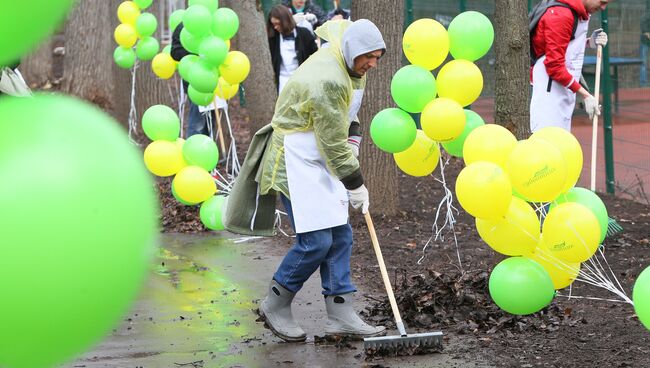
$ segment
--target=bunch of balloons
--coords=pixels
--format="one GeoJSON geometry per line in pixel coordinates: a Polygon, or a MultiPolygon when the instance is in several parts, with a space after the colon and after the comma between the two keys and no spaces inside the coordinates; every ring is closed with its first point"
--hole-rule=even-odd
{"type": "Polygon", "coordinates": [[[202,202],[200,212],[202,223],[208,228],[214,230],[224,230],[221,218],[224,197],[215,195],[217,191],[214,179],[210,173],[217,165],[219,158],[219,151],[214,141],[208,136],[199,134],[193,135],[186,140],[179,137],[180,127],[180,119],[174,110],[164,105],[155,105],[146,110],[143,115],[142,122],[143,131],[152,142],[147,146],[144,152],[144,164],[152,174],[162,177],[175,175],[172,184],[172,193],[179,202],[185,205],[196,205],[202,202]]]}
{"type": "Polygon", "coordinates": [[[190,54],[182,58],[178,65],[178,71],[181,77],[189,83],[188,94],[191,101],[199,106],[207,106],[214,101],[215,96],[225,99],[233,97],[239,89],[239,84],[245,80],[250,71],[250,62],[247,56],[240,51],[230,51],[230,39],[237,33],[239,26],[239,19],[236,13],[229,8],[218,8],[218,0],[190,0],[188,9],[175,11],[170,18],[170,26],[177,26],[182,21],[183,28],[180,34],[181,44],[190,54]]]}
{"type": "Polygon", "coordinates": [[[555,291],[569,286],[578,276],[581,262],[588,260],[596,251],[606,235],[608,216],[604,203],[596,194],[587,189],[575,187],[582,169],[583,158],[580,144],[571,133],[556,127],[543,128],[525,140],[519,141],[506,129],[497,125],[490,124],[476,127],[467,137],[463,146],[463,156],[466,166],[460,173],[456,183],[456,195],[461,206],[476,219],[476,227],[481,238],[494,250],[505,255],[523,259],[516,261],[507,260],[494,269],[490,282],[490,291],[494,300],[502,309],[515,314],[527,314],[536,312],[550,303],[555,291]],[[544,219],[543,226],[534,208],[528,202],[550,204],[540,206],[544,219]]]}
{"type": "Polygon", "coordinates": [[[134,66],[137,58],[144,61],[152,60],[158,54],[160,47],[158,40],[153,36],[158,26],[157,18],[152,14],[145,12],[140,12],[152,4],[153,0],[136,0],[132,1],[125,1],[120,4],[117,10],[117,16],[121,23],[116,28],[114,32],[114,38],[118,46],[115,50],[113,56],[115,63],[122,68],[129,69],[134,66]]]}
{"type": "Polygon", "coordinates": [[[456,16],[447,29],[437,21],[427,18],[417,20],[408,27],[403,36],[403,50],[411,65],[405,66],[395,73],[391,82],[391,95],[399,108],[389,108],[381,111],[372,119],[370,132],[373,141],[380,149],[393,154],[398,167],[407,174],[414,176],[427,176],[435,170],[440,156],[439,143],[453,155],[459,156],[464,141],[471,130],[485,123],[478,114],[463,108],[474,102],[479,96],[483,87],[483,78],[481,72],[474,62],[489,52],[494,36],[493,28],[488,18],[479,12],[469,11],[456,16]],[[421,130],[417,129],[415,122],[409,113],[420,113],[421,130]],[[442,66],[435,78],[432,71],[442,65],[450,52],[454,59],[442,66]]]}

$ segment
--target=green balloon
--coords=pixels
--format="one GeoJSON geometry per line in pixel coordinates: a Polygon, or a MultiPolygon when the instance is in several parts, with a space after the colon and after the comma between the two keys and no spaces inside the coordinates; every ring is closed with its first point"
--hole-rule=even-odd
{"type": "Polygon", "coordinates": [[[223,63],[228,53],[228,46],[221,38],[213,36],[209,36],[201,43],[200,50],[200,55],[213,66],[217,67],[223,63]]]}
{"type": "Polygon", "coordinates": [[[190,66],[188,82],[193,85],[198,92],[212,94],[217,87],[219,76],[218,70],[207,61],[203,59],[199,59],[198,61],[190,66]]]}
{"type": "Polygon", "coordinates": [[[188,90],[188,96],[193,103],[200,106],[207,106],[214,102],[214,95],[211,93],[205,93],[199,92],[191,85],[189,85],[188,90]]]}
{"type": "Polygon", "coordinates": [[[173,197],[180,203],[187,206],[192,206],[197,204],[199,203],[194,203],[186,201],[179,196],[178,195],[176,192],[174,182],[173,180],[172,183],[171,188],[173,197]]]}
{"type": "Polygon", "coordinates": [[[204,202],[203,202],[200,208],[200,217],[201,221],[208,229],[217,231],[224,230],[225,228],[222,220],[223,208],[225,201],[225,196],[214,196],[204,202]]]}
{"type": "Polygon", "coordinates": [[[180,119],[174,110],[167,106],[163,105],[155,105],[148,108],[143,115],[142,120],[142,124],[143,130],[147,137],[153,141],[160,140],[172,141],[173,143],[179,137],[180,131],[180,119]]]}
{"type": "Polygon", "coordinates": [[[145,61],[153,59],[157,55],[159,51],[159,43],[155,38],[151,37],[146,37],[138,41],[136,48],[136,54],[139,59],[145,61]]]}
{"type": "Polygon", "coordinates": [[[224,40],[228,40],[232,38],[237,32],[239,27],[239,19],[236,13],[232,9],[228,8],[219,8],[214,14],[214,19],[212,27],[212,31],[214,35],[223,39],[224,40]]]}
{"type": "Polygon", "coordinates": [[[120,124],[96,107],[71,96],[37,94],[31,98],[4,97],[0,102],[0,114],[3,122],[0,126],[0,219],[2,226],[0,245],[0,280],[4,280],[1,287],[0,324],[0,366],[16,368],[54,367],[84,351],[103,338],[121,321],[138,292],[147,273],[158,236],[158,204],[152,181],[142,161],[142,153],[132,145],[120,124]]]}
{"type": "Polygon", "coordinates": [[[398,70],[394,75],[391,82],[391,94],[396,104],[403,110],[413,113],[421,112],[428,103],[435,99],[437,92],[435,79],[432,73],[428,70],[420,66],[414,65],[407,65],[398,70]]]}
{"type": "Polygon", "coordinates": [[[169,17],[169,29],[173,32],[178,26],[182,21],[185,10],[186,9],[179,9],[172,12],[169,17]]]}
{"type": "Polygon", "coordinates": [[[188,2],[188,6],[191,6],[196,4],[204,6],[212,13],[216,11],[218,8],[218,0],[189,0],[188,2]]]}
{"type": "Polygon", "coordinates": [[[183,47],[188,51],[195,54],[199,53],[201,43],[203,40],[203,38],[196,37],[189,32],[187,28],[183,28],[180,33],[180,40],[183,47]]]}
{"type": "Polygon", "coordinates": [[[484,56],[488,52],[492,45],[494,38],[494,29],[489,19],[481,13],[474,11],[467,11],[460,14],[453,19],[448,28],[448,32],[450,43],[449,51],[455,59],[465,59],[473,62],[484,56]]]}
{"type": "Polygon", "coordinates": [[[23,0],[19,1],[2,1],[0,8],[0,66],[5,66],[17,60],[22,56],[37,46],[38,42],[49,36],[64,19],[70,8],[76,2],[73,0],[23,0]]]}
{"type": "Polygon", "coordinates": [[[184,29],[187,29],[194,37],[204,37],[209,35],[213,20],[212,13],[205,6],[199,5],[194,5],[187,8],[183,16],[183,21],[184,29]]]}
{"type": "Polygon", "coordinates": [[[142,10],[147,8],[148,7],[152,4],[153,0],[133,0],[136,5],[142,10]]]}
{"type": "Polygon", "coordinates": [[[559,196],[551,205],[550,210],[552,210],[556,205],[567,202],[575,202],[583,205],[593,212],[598,220],[601,233],[600,236],[600,242],[604,241],[607,231],[609,218],[606,207],[602,200],[599,198],[597,194],[588,189],[579,187],[574,187],[567,192],[559,196]]]}
{"type": "Polygon", "coordinates": [[[416,124],[411,116],[406,112],[400,109],[394,108],[388,108],[379,112],[372,120],[370,128],[371,137],[374,143],[382,150],[391,153],[396,153],[404,151],[412,145],[415,140],[417,132],[416,124]]]}
{"type": "Polygon", "coordinates": [[[162,51],[163,53],[170,54],[171,52],[171,44],[170,44],[166,46],[165,46],[162,51]]]}
{"type": "Polygon", "coordinates": [[[188,81],[189,75],[192,65],[199,61],[199,57],[198,56],[193,54],[189,54],[189,55],[184,56],[181,60],[178,65],[178,71],[180,75],[184,80],[188,81]]]}
{"type": "Polygon", "coordinates": [[[202,134],[196,134],[189,137],[183,145],[183,157],[188,164],[189,165],[200,166],[210,173],[216,166],[219,159],[219,152],[216,144],[212,138],[202,134]]]}
{"type": "Polygon", "coordinates": [[[639,319],[646,328],[650,331],[650,267],[647,267],[639,276],[635,282],[633,290],[633,295],[632,297],[634,305],[634,309],[639,319]]]}
{"type": "Polygon", "coordinates": [[[135,26],[137,33],[141,38],[148,37],[152,36],[155,32],[158,26],[157,19],[153,14],[149,13],[143,13],[137,18],[135,26]]]}
{"type": "Polygon", "coordinates": [[[446,142],[442,142],[443,148],[451,155],[457,157],[463,157],[463,149],[464,143],[468,135],[476,128],[480,126],[485,124],[484,120],[482,119],[480,115],[475,112],[471,110],[465,109],[466,123],[463,131],[460,136],[459,136],[453,140],[446,142]]]}
{"type": "Polygon", "coordinates": [[[497,305],[506,312],[517,315],[525,315],[534,313],[549,305],[555,294],[554,286],[550,277],[546,270],[538,263],[530,259],[523,257],[510,257],[500,262],[493,270],[490,276],[489,283],[489,291],[492,298],[497,305]]]}
{"type": "Polygon", "coordinates": [[[136,59],[136,55],[132,48],[126,48],[119,46],[115,50],[113,56],[115,63],[121,68],[128,69],[132,68],[135,64],[136,59]]]}

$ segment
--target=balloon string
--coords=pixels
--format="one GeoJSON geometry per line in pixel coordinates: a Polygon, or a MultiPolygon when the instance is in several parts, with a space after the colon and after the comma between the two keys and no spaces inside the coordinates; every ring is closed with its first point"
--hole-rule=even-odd
{"type": "Polygon", "coordinates": [[[182,79],[178,77],[177,73],[174,78],[179,82],[179,87],[178,110],[178,114],[180,118],[180,136],[183,137],[184,135],[185,107],[186,97],[182,79]]]}
{"type": "Polygon", "coordinates": [[[223,113],[226,119],[227,124],[230,137],[230,143],[227,158],[226,168],[231,167],[231,171],[230,174],[233,179],[238,176],[241,169],[241,165],[237,155],[236,142],[233,132],[232,125],[229,117],[228,108],[227,103],[226,106],[223,110],[223,113]]]}
{"type": "Polygon", "coordinates": [[[128,118],[128,127],[129,125],[128,133],[129,141],[136,146],[140,146],[138,142],[134,139],[133,135],[135,134],[137,127],[137,121],[136,98],[136,73],[139,66],[139,62],[137,59],[131,71],[132,76],[131,81],[131,87],[130,108],[128,118]]]}
{"type": "Polygon", "coordinates": [[[441,175],[441,179],[433,177],[437,182],[441,183],[445,192],[444,196],[439,203],[434,221],[432,227],[433,234],[427,241],[422,250],[422,255],[417,262],[419,265],[426,257],[426,251],[431,242],[439,239],[444,242],[444,236],[443,232],[447,228],[452,232],[458,261],[461,272],[463,272],[463,268],[456,234],[454,225],[457,223],[453,212],[460,213],[453,205],[453,192],[448,188],[445,175],[444,170],[449,161],[449,156],[443,163],[442,154],[439,159],[439,163],[441,175]],[[443,206],[446,210],[445,219],[441,227],[438,223],[443,206]]]}

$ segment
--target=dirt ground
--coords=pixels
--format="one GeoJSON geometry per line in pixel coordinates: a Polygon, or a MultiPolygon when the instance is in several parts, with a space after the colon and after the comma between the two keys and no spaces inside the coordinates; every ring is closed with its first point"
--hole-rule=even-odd
{"type": "MultiPolygon", "coordinates": [[[[424,252],[424,247],[431,235],[437,207],[443,197],[443,186],[433,178],[413,178],[405,175],[400,181],[400,210],[397,216],[375,216],[374,222],[404,321],[412,332],[441,331],[456,342],[454,353],[464,357],[471,356],[501,367],[592,367],[599,365],[614,367],[650,367],[650,332],[641,325],[630,304],[601,300],[567,298],[568,290],[563,290],[546,309],[531,316],[517,317],[501,311],[491,300],[488,291],[489,272],[503,258],[481,241],[474,225],[474,220],[457,205],[455,231],[459,248],[454,245],[452,234],[447,232],[444,241],[431,242],[424,252]]],[[[611,268],[630,298],[635,279],[642,270],[650,264],[650,206],[601,194],[610,215],[624,227],[624,232],[604,241],[605,254],[611,268]]],[[[367,320],[394,328],[392,317],[363,217],[354,212],[350,218],[356,238],[351,267],[355,281],[372,294],[365,296],[376,301],[363,312],[367,320]]],[[[205,232],[198,218],[198,208],[179,205],[171,197],[167,179],[159,182],[161,196],[163,232],[205,232]]],[[[576,282],[571,291],[574,296],[614,299],[615,295],[600,288],[576,282]]],[[[462,167],[462,160],[452,159],[445,169],[448,187],[453,190],[456,176],[462,167]]],[[[277,242],[288,249],[292,240],[279,234],[277,242]]],[[[235,127],[243,141],[247,132],[235,123],[235,127]]],[[[381,357],[377,357],[375,367],[383,367],[381,357]]],[[[440,178],[440,167],[433,175],[440,178]]],[[[243,151],[248,144],[239,143],[243,151]]]]}

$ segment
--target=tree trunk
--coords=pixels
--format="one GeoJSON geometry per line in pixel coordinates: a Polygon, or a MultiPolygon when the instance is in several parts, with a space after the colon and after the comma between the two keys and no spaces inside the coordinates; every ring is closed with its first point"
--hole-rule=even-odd
{"type": "Polygon", "coordinates": [[[495,0],[495,50],[496,56],[495,75],[495,122],[507,128],[519,139],[527,139],[530,135],[529,99],[530,95],[529,72],[530,65],[527,8],[527,2],[519,0],[495,0]]]}
{"type": "Polygon", "coordinates": [[[233,40],[233,49],[237,49],[245,53],[250,60],[251,68],[249,76],[243,83],[245,92],[246,108],[249,114],[251,125],[250,132],[251,136],[260,128],[270,122],[273,116],[277,94],[274,82],[274,76],[271,64],[271,59],[266,30],[266,22],[260,0],[222,0],[219,7],[229,7],[237,13],[240,21],[239,31],[233,40]]]}
{"type": "Polygon", "coordinates": [[[77,96],[92,102],[107,111],[114,112],[115,108],[112,98],[113,94],[112,53],[115,47],[112,35],[117,23],[116,11],[117,1],[93,0],[80,1],[70,14],[64,29],[64,41],[65,53],[63,67],[63,80],[61,86],[61,92],[77,96]]]}
{"type": "Polygon", "coordinates": [[[391,215],[397,211],[399,200],[397,193],[398,182],[397,169],[392,155],[379,150],[372,142],[369,131],[371,121],[375,114],[383,109],[394,106],[390,93],[390,83],[394,74],[401,66],[403,22],[404,6],[403,1],[375,0],[358,0],[353,2],[351,12],[354,19],[368,19],[375,23],[383,35],[387,48],[386,54],[380,59],[379,64],[375,69],[368,72],[367,83],[362,106],[359,114],[364,136],[360,153],[361,165],[365,180],[370,193],[373,213],[391,215]]]}

